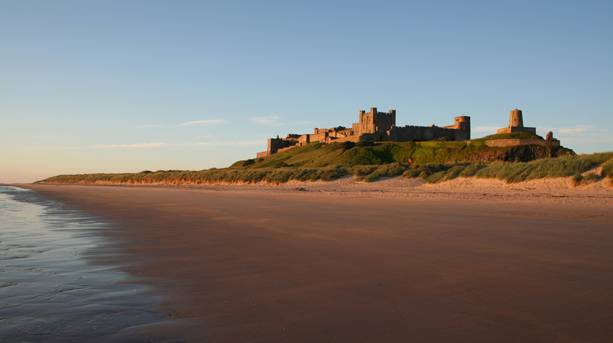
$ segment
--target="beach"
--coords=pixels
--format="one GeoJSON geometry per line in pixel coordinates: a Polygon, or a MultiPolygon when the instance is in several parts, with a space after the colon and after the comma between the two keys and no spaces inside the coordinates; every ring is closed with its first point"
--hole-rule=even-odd
{"type": "Polygon", "coordinates": [[[394,180],[362,186],[339,183],[288,184],[282,187],[234,186],[212,187],[178,187],[35,185],[22,186],[100,217],[113,225],[102,233],[112,239],[122,253],[107,257],[163,294],[163,310],[173,318],[188,319],[195,323],[184,332],[193,341],[230,342],[389,342],[426,341],[515,342],[520,341],[543,342],[608,341],[613,335],[613,205],[611,188],[562,189],[559,184],[518,185],[506,190],[491,184],[471,184],[423,185],[408,191],[394,191],[394,180]]]}
{"type": "Polygon", "coordinates": [[[183,326],[190,324],[186,321],[172,320],[161,308],[161,298],[146,284],[138,282],[137,278],[120,269],[118,254],[111,239],[100,234],[110,227],[107,223],[84,212],[29,190],[0,185],[0,343],[41,342],[125,342],[180,341],[183,326]],[[115,258],[104,260],[109,254],[115,258]]]}

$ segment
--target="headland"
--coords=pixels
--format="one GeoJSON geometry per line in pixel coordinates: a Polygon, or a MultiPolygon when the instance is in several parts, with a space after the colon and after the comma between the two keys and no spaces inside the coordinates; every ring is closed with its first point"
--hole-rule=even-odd
{"type": "Polygon", "coordinates": [[[349,128],[339,127],[323,129],[315,128],[313,134],[290,134],[283,138],[271,138],[267,140],[267,150],[257,154],[256,158],[238,161],[226,168],[215,168],[194,171],[180,170],[163,170],[134,173],[57,175],[39,182],[49,184],[181,185],[248,184],[258,183],[281,184],[291,181],[330,181],[350,177],[358,181],[370,182],[393,177],[420,178],[430,183],[438,183],[460,178],[496,179],[511,183],[548,178],[568,178],[573,185],[597,183],[610,186],[613,179],[613,152],[578,155],[572,150],[561,145],[550,131],[544,138],[536,134],[536,128],[524,126],[523,112],[517,108],[510,112],[507,126],[488,136],[471,139],[471,121],[469,115],[456,116],[454,125],[444,126],[396,126],[396,109],[381,113],[374,106],[369,112],[360,111],[358,121],[349,128]]]}

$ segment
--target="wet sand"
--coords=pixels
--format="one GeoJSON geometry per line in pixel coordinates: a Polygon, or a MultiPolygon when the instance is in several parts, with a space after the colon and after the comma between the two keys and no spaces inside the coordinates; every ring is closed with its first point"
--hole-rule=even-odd
{"type": "Polygon", "coordinates": [[[178,318],[193,318],[198,325],[186,333],[195,341],[230,342],[392,342],[425,341],[514,342],[521,341],[542,342],[609,341],[613,334],[613,217],[610,199],[547,201],[531,197],[509,199],[492,197],[458,198],[449,195],[432,197],[369,195],[354,193],[197,189],[150,187],[113,187],[32,185],[28,187],[109,220],[116,228],[104,232],[116,239],[123,252],[119,257],[129,272],[144,278],[166,295],[164,309],[178,318]]]}
{"type": "Polygon", "coordinates": [[[99,234],[108,228],[107,224],[80,211],[33,192],[17,188],[0,186],[0,343],[45,342],[141,342],[164,341],[181,337],[182,327],[191,323],[167,319],[167,314],[160,310],[160,297],[153,293],[151,288],[119,269],[112,263],[88,263],[98,262],[100,257],[110,254],[116,257],[118,251],[112,247],[112,242],[99,234]]]}

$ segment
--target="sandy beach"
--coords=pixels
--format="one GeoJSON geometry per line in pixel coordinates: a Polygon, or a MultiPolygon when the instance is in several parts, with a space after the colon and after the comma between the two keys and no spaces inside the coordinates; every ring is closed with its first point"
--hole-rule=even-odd
{"type": "Polygon", "coordinates": [[[280,187],[147,187],[26,185],[38,192],[104,218],[114,225],[103,233],[115,240],[123,254],[107,257],[118,260],[129,273],[140,277],[164,294],[164,310],[174,318],[187,318],[196,323],[186,334],[194,341],[229,342],[426,342],[447,341],[482,342],[606,342],[613,336],[613,192],[608,187],[564,188],[559,184],[519,184],[508,188],[465,181],[393,191],[396,179],[368,185],[335,183],[302,185],[290,184],[280,187]]]}

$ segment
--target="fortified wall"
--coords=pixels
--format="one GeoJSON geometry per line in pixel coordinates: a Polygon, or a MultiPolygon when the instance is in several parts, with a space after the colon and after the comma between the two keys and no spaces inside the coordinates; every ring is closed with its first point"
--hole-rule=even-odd
{"type": "Polygon", "coordinates": [[[453,125],[439,127],[434,125],[430,126],[396,126],[396,110],[392,109],[387,112],[379,112],[376,107],[372,107],[368,112],[361,110],[358,116],[358,122],[347,128],[342,126],[331,128],[315,128],[311,134],[291,134],[284,138],[269,138],[267,144],[267,150],[257,153],[257,157],[265,157],[294,147],[316,142],[328,143],[339,142],[365,142],[388,141],[423,141],[440,139],[454,141],[470,139],[470,116],[460,116],[456,117],[453,125]]]}
{"type": "Polygon", "coordinates": [[[459,116],[454,118],[455,124],[448,126],[440,127],[433,125],[429,127],[415,126],[393,127],[390,133],[390,141],[419,141],[438,140],[442,139],[452,141],[470,140],[470,116],[459,116]]]}
{"type": "MultiPolygon", "coordinates": [[[[435,140],[462,141],[471,139],[471,120],[469,116],[458,116],[454,118],[454,124],[447,126],[396,126],[396,110],[392,109],[387,112],[379,112],[375,106],[367,112],[363,110],[359,112],[357,123],[352,124],[351,128],[340,126],[332,128],[315,128],[311,134],[291,134],[283,138],[270,138],[267,142],[267,150],[257,153],[258,158],[263,157],[315,142],[329,143],[338,142],[371,142],[394,141],[424,141],[435,140]]],[[[560,147],[560,141],[554,138],[552,132],[548,132],[545,139],[536,136],[536,128],[524,126],[522,110],[514,109],[510,112],[508,126],[497,130],[497,134],[508,134],[521,132],[530,133],[534,137],[520,138],[516,137],[488,139],[485,143],[488,147],[503,148],[530,145],[544,146],[553,149],[560,147]]]]}

